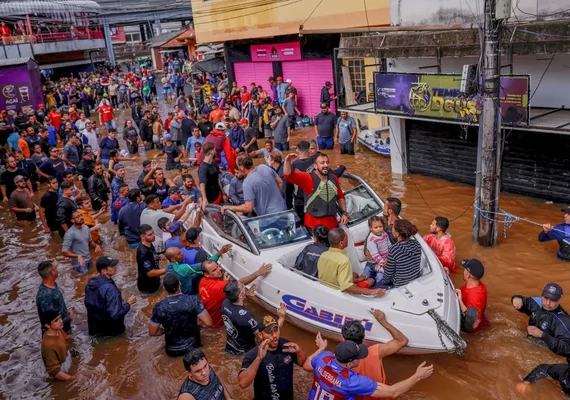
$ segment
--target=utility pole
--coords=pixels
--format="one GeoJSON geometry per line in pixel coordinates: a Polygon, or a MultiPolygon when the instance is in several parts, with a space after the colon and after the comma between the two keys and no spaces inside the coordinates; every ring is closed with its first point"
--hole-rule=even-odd
{"type": "Polygon", "coordinates": [[[476,197],[475,202],[482,211],[476,220],[478,224],[478,232],[477,239],[482,246],[493,246],[497,239],[497,226],[495,213],[499,208],[501,152],[499,148],[502,144],[500,140],[501,124],[500,103],[500,65],[499,22],[495,16],[495,11],[497,0],[485,0],[484,11],[485,19],[484,24],[483,73],[482,102],[482,112],[479,123],[478,173],[481,177],[477,180],[480,186],[476,188],[476,197]]]}

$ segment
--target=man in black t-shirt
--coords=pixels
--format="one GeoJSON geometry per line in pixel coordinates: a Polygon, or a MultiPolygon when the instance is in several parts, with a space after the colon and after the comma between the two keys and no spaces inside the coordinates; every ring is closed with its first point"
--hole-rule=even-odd
{"type": "Polygon", "coordinates": [[[181,293],[179,279],[175,273],[167,273],[163,279],[163,286],[168,295],[167,297],[156,304],[153,309],[149,325],[149,336],[158,336],[162,335],[160,328],[162,325],[165,336],[165,350],[168,355],[173,357],[180,356],[185,354],[194,348],[201,347],[200,332],[200,328],[198,325],[198,319],[207,327],[212,327],[212,319],[198,297],[193,295],[188,295],[181,293]]]}
{"type": "Polygon", "coordinates": [[[202,206],[205,211],[205,206],[209,203],[220,204],[223,198],[221,181],[220,180],[220,171],[218,165],[214,162],[215,152],[215,148],[213,143],[204,143],[202,150],[204,154],[204,159],[200,165],[198,172],[201,193],[203,198],[202,206]]]}
{"type": "Polygon", "coordinates": [[[233,279],[228,282],[224,289],[224,293],[226,297],[222,304],[222,317],[225,327],[227,340],[226,345],[226,350],[229,354],[240,355],[245,353],[255,347],[255,336],[259,330],[257,321],[252,313],[244,307],[244,299],[249,295],[253,295],[253,291],[248,291],[242,283],[233,279]]]}
{"type": "MultiPolygon", "coordinates": [[[[6,167],[6,171],[0,175],[0,189],[3,196],[3,202],[8,203],[11,193],[15,190],[17,186],[14,180],[15,177],[20,176],[28,177],[28,174],[22,169],[17,167],[17,162],[16,157],[10,155],[7,159],[6,167]]],[[[31,182],[28,178],[26,182],[27,187],[32,195],[33,197],[33,190],[31,182]]]]}
{"type": "Polygon", "coordinates": [[[139,233],[141,238],[141,242],[137,248],[136,256],[138,273],[137,284],[139,291],[147,293],[154,293],[160,288],[160,276],[165,275],[165,269],[160,269],[159,264],[159,257],[156,252],[153,243],[155,240],[155,234],[153,228],[147,224],[142,224],[139,228],[139,233]]]}
{"type": "Polygon", "coordinates": [[[293,400],[294,395],[293,374],[293,363],[302,366],[306,359],[306,353],[296,344],[280,337],[280,329],[278,323],[273,316],[267,315],[259,323],[259,330],[258,335],[261,340],[260,344],[248,352],[244,358],[238,377],[240,387],[244,389],[254,383],[254,399],[259,400],[272,399],[278,396],[280,400],[293,400]]]}
{"type": "Polygon", "coordinates": [[[39,212],[40,218],[45,232],[48,233],[53,232],[58,230],[57,215],[57,204],[59,196],[58,194],[59,184],[55,177],[49,178],[47,183],[48,189],[41,198],[39,212]]]}
{"type": "Polygon", "coordinates": [[[220,400],[232,398],[227,386],[220,380],[208,362],[204,353],[201,349],[193,349],[185,355],[183,360],[184,366],[187,372],[187,376],[180,390],[178,400],[220,400]]]}

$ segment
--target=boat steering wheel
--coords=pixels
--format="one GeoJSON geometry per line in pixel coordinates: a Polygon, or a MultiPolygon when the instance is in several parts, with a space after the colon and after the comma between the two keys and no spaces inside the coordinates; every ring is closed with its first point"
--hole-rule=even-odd
{"type": "Polygon", "coordinates": [[[263,242],[268,243],[275,240],[276,237],[281,234],[281,230],[277,228],[269,228],[261,232],[261,238],[263,242]]]}

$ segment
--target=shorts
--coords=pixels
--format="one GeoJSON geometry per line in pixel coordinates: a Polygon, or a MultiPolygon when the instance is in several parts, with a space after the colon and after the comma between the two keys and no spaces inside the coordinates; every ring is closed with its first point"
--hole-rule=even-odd
{"type": "Polygon", "coordinates": [[[365,268],[364,266],[363,274],[364,274],[369,278],[375,279],[375,283],[374,287],[376,287],[381,284],[383,277],[384,274],[382,272],[378,272],[374,269],[374,265],[373,265],[369,262],[367,262],[365,268]]]}
{"type": "Polygon", "coordinates": [[[273,138],[273,133],[272,129],[268,128],[264,128],[263,130],[264,136],[266,139],[271,138],[273,138]]]}
{"type": "Polygon", "coordinates": [[[275,142],[275,148],[281,151],[288,151],[289,149],[289,142],[283,143],[281,143],[275,142]]]}
{"type": "Polygon", "coordinates": [[[163,93],[168,95],[171,94],[171,88],[169,87],[163,87],[163,93]]]}
{"type": "Polygon", "coordinates": [[[324,137],[317,136],[317,141],[319,149],[320,150],[333,149],[334,147],[334,139],[333,137],[323,138],[324,137]]]}
{"type": "Polygon", "coordinates": [[[343,143],[340,144],[340,153],[343,154],[347,154],[354,155],[354,145],[350,140],[349,142],[343,143]]]}
{"type": "Polygon", "coordinates": [[[129,248],[131,248],[136,249],[140,244],[140,242],[135,242],[133,243],[127,243],[129,248]]]}

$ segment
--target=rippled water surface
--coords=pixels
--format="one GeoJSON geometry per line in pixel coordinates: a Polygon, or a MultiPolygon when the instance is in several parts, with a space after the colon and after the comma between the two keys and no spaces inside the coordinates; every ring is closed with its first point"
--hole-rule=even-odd
{"type": "MultiPolygon", "coordinates": [[[[181,359],[169,358],[164,352],[164,337],[148,337],[147,326],[153,305],[164,297],[164,292],[141,296],[136,288],[135,251],[130,249],[120,240],[116,227],[104,216],[102,232],[105,254],[121,259],[115,280],[125,299],[134,293],[138,300],[127,317],[127,333],[121,337],[96,341],[88,337],[84,296],[86,280],[97,272],[81,277],[71,270],[69,261],[60,255],[61,239],[56,235],[45,235],[39,225],[18,225],[3,204],[0,219],[0,398],[13,399],[51,398],[56,399],[175,399],[185,374],[181,359]],[[83,375],[84,379],[70,383],[48,382],[40,356],[40,331],[35,302],[37,288],[41,281],[36,270],[37,263],[47,258],[58,259],[60,275],[58,281],[74,319],[74,343],[80,354],[71,371],[83,375]]],[[[519,379],[541,362],[563,363],[564,359],[553,355],[546,348],[530,343],[526,337],[526,318],[512,309],[509,298],[514,294],[538,296],[545,282],[556,281],[569,291],[570,264],[556,260],[556,243],[537,243],[537,227],[520,222],[515,224],[495,248],[482,248],[471,242],[472,210],[465,211],[473,200],[473,187],[416,175],[404,177],[391,175],[390,161],[360,148],[356,156],[343,156],[329,151],[333,165],[344,163],[349,171],[362,177],[384,198],[390,196],[400,197],[404,204],[403,216],[416,224],[424,235],[435,214],[447,216],[452,221],[450,230],[457,247],[457,259],[478,257],[486,266],[485,282],[489,293],[487,316],[492,323],[489,329],[466,337],[468,348],[465,357],[443,354],[424,356],[394,356],[384,360],[390,383],[405,378],[413,373],[417,364],[424,360],[436,364],[433,376],[417,385],[404,399],[519,399],[515,386],[519,379]]],[[[236,379],[242,360],[224,353],[225,333],[221,330],[202,330],[202,341],[209,360],[222,380],[230,384],[235,399],[251,399],[253,392],[239,390],[236,379]]],[[[536,221],[558,223],[562,218],[559,205],[512,195],[502,195],[501,208],[536,221]]],[[[528,399],[563,398],[557,383],[543,381],[534,385],[528,399]]],[[[309,353],[314,351],[313,336],[286,324],[281,335],[297,342],[309,353]]],[[[296,399],[306,399],[312,376],[296,369],[296,399]]],[[[136,162],[127,162],[127,182],[134,186],[143,160],[150,156],[142,153],[136,162]]],[[[463,283],[461,274],[454,274],[452,278],[457,287],[463,283]]],[[[260,316],[263,310],[250,302],[255,314],[260,316]]],[[[306,133],[296,132],[294,142],[306,133]]]]}

